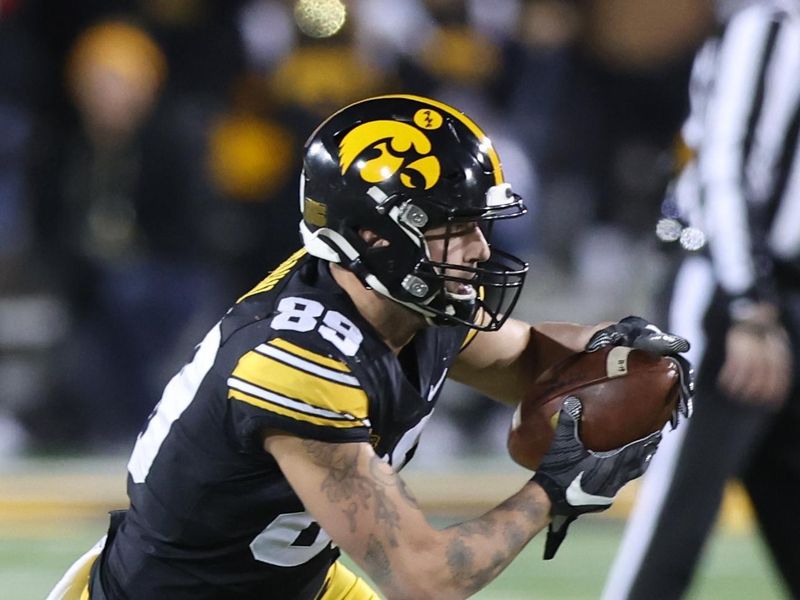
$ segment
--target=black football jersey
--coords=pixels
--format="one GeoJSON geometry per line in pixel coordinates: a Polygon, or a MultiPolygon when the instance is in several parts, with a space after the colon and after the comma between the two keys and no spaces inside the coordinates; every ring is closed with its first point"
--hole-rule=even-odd
{"type": "Polygon", "coordinates": [[[263,431],[270,428],[326,442],[370,442],[377,454],[399,469],[410,459],[451,365],[468,334],[467,327],[426,328],[417,334],[398,359],[357,311],[346,293],[334,282],[327,264],[298,251],[230,309],[196,348],[192,359],[168,384],[159,403],[139,437],[129,461],[128,492],[131,507],[104,559],[102,578],[110,598],[161,600],[315,598],[329,565],[339,556],[328,535],[313,521],[271,457],[262,448],[263,431]]]}

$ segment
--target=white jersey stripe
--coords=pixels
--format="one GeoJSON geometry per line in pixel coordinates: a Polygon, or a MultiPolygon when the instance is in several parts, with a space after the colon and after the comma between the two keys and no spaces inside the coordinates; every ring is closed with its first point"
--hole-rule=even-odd
{"type": "Polygon", "coordinates": [[[283,363],[328,380],[357,388],[361,387],[357,378],[353,376],[324,367],[283,350],[268,344],[261,344],[255,349],[258,353],[275,359],[283,363]]]}
{"type": "Polygon", "coordinates": [[[151,466],[172,425],[190,405],[207,373],[212,368],[219,349],[221,337],[221,325],[219,322],[205,337],[199,346],[192,361],[170,380],[163,393],[162,397],[144,431],[139,435],[128,463],[128,469],[135,484],[144,482],[151,466]]]}
{"type": "Polygon", "coordinates": [[[305,403],[299,400],[287,397],[254,385],[240,379],[231,376],[227,381],[229,387],[266,401],[300,413],[321,417],[332,420],[362,421],[368,427],[370,422],[366,419],[358,419],[354,416],[346,413],[339,413],[316,407],[305,403]]]}

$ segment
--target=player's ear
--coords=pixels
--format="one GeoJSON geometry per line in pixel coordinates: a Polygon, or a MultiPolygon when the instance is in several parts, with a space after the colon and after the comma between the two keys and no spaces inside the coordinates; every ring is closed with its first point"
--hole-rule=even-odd
{"type": "Polygon", "coordinates": [[[359,229],[359,235],[369,246],[373,248],[388,247],[391,243],[387,240],[381,237],[371,229],[363,229],[359,229]]]}

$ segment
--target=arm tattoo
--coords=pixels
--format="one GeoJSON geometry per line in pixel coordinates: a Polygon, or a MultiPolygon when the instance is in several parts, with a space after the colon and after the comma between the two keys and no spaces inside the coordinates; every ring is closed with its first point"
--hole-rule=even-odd
{"type": "Polygon", "coordinates": [[[447,548],[447,562],[454,579],[461,580],[465,590],[470,594],[476,592],[496,577],[519,552],[524,546],[529,538],[524,529],[512,519],[500,526],[501,515],[511,516],[512,513],[521,513],[524,519],[531,524],[542,523],[548,511],[541,504],[523,496],[512,496],[495,509],[492,513],[479,518],[449,527],[454,535],[447,548]],[[472,544],[486,545],[495,543],[496,549],[486,565],[476,565],[474,553],[470,546],[472,544]]]}
{"type": "MultiPolygon", "coordinates": [[[[328,501],[345,515],[351,533],[356,533],[359,526],[372,519],[372,527],[366,526],[368,534],[363,557],[364,565],[375,582],[382,587],[390,587],[394,584],[388,549],[399,546],[400,512],[397,504],[390,496],[391,488],[395,487],[405,503],[418,509],[417,502],[402,480],[389,465],[373,454],[369,458],[365,474],[360,466],[361,445],[324,443],[312,440],[303,440],[303,447],[314,463],[325,471],[320,490],[328,501]]],[[[545,523],[548,510],[544,503],[535,501],[530,494],[516,494],[482,517],[447,528],[452,534],[445,548],[446,565],[453,580],[459,582],[461,589],[471,595],[496,577],[522,549],[534,531],[545,523]]]]}
{"type": "Polygon", "coordinates": [[[342,511],[348,519],[349,525],[349,529],[351,533],[355,533],[357,529],[357,525],[356,514],[358,511],[358,505],[354,502],[349,504],[348,508],[342,511]]]}
{"type": "Polygon", "coordinates": [[[397,479],[398,484],[398,488],[402,496],[406,501],[411,506],[416,509],[420,509],[418,502],[415,497],[410,490],[401,477],[398,476],[397,479]]]}
{"type": "Polygon", "coordinates": [[[507,555],[499,551],[495,552],[487,566],[482,568],[476,568],[474,561],[474,553],[461,539],[455,538],[447,547],[447,563],[455,579],[460,580],[470,595],[485,586],[488,582],[492,581],[511,559],[507,555]]]}
{"type": "Polygon", "coordinates": [[[367,544],[364,560],[369,567],[370,574],[374,579],[377,584],[382,586],[387,585],[391,582],[392,578],[389,559],[383,546],[375,536],[370,535],[367,544]]]}
{"type": "Polygon", "coordinates": [[[370,459],[370,472],[377,482],[381,483],[385,487],[397,487],[402,497],[413,507],[419,508],[416,500],[400,476],[387,463],[375,456],[370,459]]]}
{"type": "Polygon", "coordinates": [[[390,546],[395,547],[399,544],[397,537],[400,517],[396,505],[388,496],[387,489],[397,484],[398,479],[389,466],[384,463],[375,455],[370,458],[369,466],[370,476],[366,476],[358,471],[359,447],[346,444],[328,444],[310,440],[303,440],[303,446],[316,464],[328,470],[320,489],[331,503],[349,502],[348,508],[343,510],[348,516],[351,532],[355,532],[358,519],[357,514],[362,507],[365,511],[373,511],[376,523],[381,526],[390,546]]]}
{"type": "Polygon", "coordinates": [[[463,536],[481,536],[486,538],[494,535],[496,527],[495,519],[490,516],[485,516],[481,518],[471,521],[464,522],[455,526],[463,536]]]}
{"type": "Polygon", "coordinates": [[[396,476],[388,465],[384,463],[376,456],[371,456],[369,466],[370,472],[373,476],[373,480],[365,479],[372,489],[375,500],[375,513],[377,522],[383,522],[390,546],[396,547],[398,543],[395,531],[399,528],[399,515],[395,503],[390,500],[387,494],[387,489],[395,484],[396,476]]]}
{"type": "Polygon", "coordinates": [[[507,523],[504,529],[504,534],[508,547],[512,548],[517,547],[523,547],[526,542],[526,536],[512,523],[507,523]]]}
{"type": "Polygon", "coordinates": [[[465,544],[461,538],[457,537],[452,540],[448,545],[447,550],[447,563],[451,570],[455,578],[462,579],[470,577],[472,573],[474,554],[472,550],[465,544]]]}

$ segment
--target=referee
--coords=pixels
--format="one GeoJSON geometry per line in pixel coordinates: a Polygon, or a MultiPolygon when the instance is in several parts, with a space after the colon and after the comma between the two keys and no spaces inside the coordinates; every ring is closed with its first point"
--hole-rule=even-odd
{"type": "Polygon", "coordinates": [[[766,543],[792,597],[800,598],[800,409],[796,354],[800,335],[800,0],[772,0],[756,3],[736,13],[719,32],[701,48],[695,60],[690,87],[691,112],[682,133],[694,156],[671,188],[682,220],[694,226],[681,231],[676,219],[670,235],[687,246],[698,245],[699,231],[707,238],[703,251],[686,255],[674,279],[670,304],[670,330],[691,340],[693,347],[689,358],[698,368],[695,414],[686,426],[666,435],[644,482],[604,591],[604,600],[681,598],[685,593],[716,517],[727,480],[739,478],[751,497],[766,543]]]}

